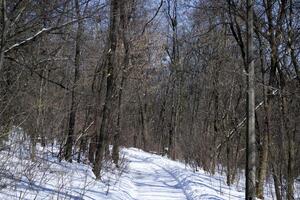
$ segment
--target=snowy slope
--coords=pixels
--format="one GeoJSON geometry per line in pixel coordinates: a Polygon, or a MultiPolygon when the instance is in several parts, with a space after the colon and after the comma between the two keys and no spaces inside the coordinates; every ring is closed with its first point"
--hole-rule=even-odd
{"type": "MultiPolygon", "coordinates": [[[[1,177],[5,177],[0,180],[0,199],[6,200],[15,199],[39,199],[43,200],[50,199],[99,200],[105,199],[116,200],[182,200],[186,199],[191,200],[201,199],[206,200],[239,199],[243,199],[244,195],[243,186],[239,186],[235,185],[230,188],[225,184],[223,176],[218,175],[212,176],[203,171],[195,172],[191,169],[180,162],[172,161],[164,157],[144,152],[140,150],[132,148],[128,149],[124,148],[121,153],[124,161],[122,170],[113,169],[109,170],[113,165],[107,162],[108,167],[101,181],[95,179],[90,166],[84,164],[60,162],[51,153],[58,150],[39,147],[37,151],[38,155],[33,163],[26,154],[26,147],[21,150],[15,148],[0,153],[0,169],[1,177]]],[[[269,194],[269,199],[273,199],[269,194]]]]}

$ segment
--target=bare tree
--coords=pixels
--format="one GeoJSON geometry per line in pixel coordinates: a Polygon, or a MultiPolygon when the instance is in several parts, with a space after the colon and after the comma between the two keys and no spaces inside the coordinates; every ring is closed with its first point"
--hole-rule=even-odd
{"type": "Polygon", "coordinates": [[[72,162],[72,152],[74,141],[75,128],[76,118],[76,112],[78,104],[78,97],[76,97],[76,89],[78,86],[78,82],[80,75],[79,75],[81,60],[81,51],[83,31],[84,31],[83,26],[83,22],[81,19],[81,10],[80,5],[78,0],[74,0],[76,15],[77,21],[78,19],[77,25],[75,45],[75,49],[74,66],[75,67],[73,85],[71,91],[71,98],[69,120],[68,134],[66,142],[66,146],[64,154],[64,157],[67,161],[72,162]]]}
{"type": "Polygon", "coordinates": [[[256,200],[256,150],[255,127],[255,88],[254,84],[255,76],[255,71],[253,51],[254,46],[253,45],[253,37],[254,39],[253,31],[254,33],[253,26],[253,0],[247,0],[247,55],[247,74],[248,86],[247,105],[247,131],[246,160],[246,200],[256,200]]]}
{"type": "Polygon", "coordinates": [[[110,9],[110,18],[109,33],[108,37],[106,53],[104,64],[105,69],[106,85],[105,98],[102,113],[102,120],[99,131],[98,135],[97,144],[97,149],[94,166],[93,170],[97,178],[100,178],[100,172],[102,164],[102,160],[105,148],[108,144],[108,125],[112,107],[114,97],[112,96],[114,95],[115,75],[114,75],[117,44],[118,34],[118,18],[119,4],[118,0],[111,0],[110,9]]]}

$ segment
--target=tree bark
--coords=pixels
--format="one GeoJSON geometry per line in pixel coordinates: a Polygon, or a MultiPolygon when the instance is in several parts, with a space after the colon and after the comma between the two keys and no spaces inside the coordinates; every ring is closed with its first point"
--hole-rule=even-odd
{"type": "MultiPolygon", "coordinates": [[[[270,126],[271,120],[270,122],[271,102],[270,104],[272,92],[274,90],[268,90],[265,85],[267,85],[265,75],[263,47],[262,41],[259,34],[257,34],[259,42],[259,47],[260,61],[262,78],[263,88],[263,95],[264,99],[263,101],[265,114],[264,123],[264,128],[262,132],[262,137],[260,137],[261,141],[259,142],[261,145],[259,149],[259,166],[258,170],[257,187],[256,189],[257,197],[263,199],[264,194],[263,191],[264,182],[265,180],[267,171],[269,154],[269,144],[270,130],[270,126]]],[[[272,80],[274,79],[269,79],[272,80]]]]}
{"type": "Polygon", "coordinates": [[[102,166],[102,161],[105,148],[107,145],[107,134],[109,118],[111,111],[113,101],[114,79],[115,56],[117,47],[118,25],[118,19],[117,21],[118,15],[119,5],[118,0],[111,0],[110,15],[110,21],[108,41],[108,46],[106,59],[105,63],[106,71],[106,92],[105,97],[102,114],[102,122],[100,126],[97,143],[97,149],[96,156],[93,168],[93,172],[98,180],[100,177],[100,173],[102,166]]]}
{"type": "Polygon", "coordinates": [[[74,0],[75,8],[76,12],[76,16],[78,20],[77,26],[76,40],[75,53],[74,64],[75,68],[74,77],[74,82],[71,91],[71,105],[70,109],[69,120],[68,135],[66,143],[66,148],[64,153],[64,157],[67,161],[72,162],[72,151],[74,140],[75,125],[76,121],[76,114],[78,101],[76,95],[76,88],[78,83],[79,77],[79,72],[81,56],[81,50],[83,30],[83,21],[78,19],[81,19],[79,0],[74,0]]]}
{"type": "Polygon", "coordinates": [[[294,43],[295,43],[293,28],[293,21],[294,23],[293,17],[292,17],[294,13],[293,6],[293,0],[289,0],[289,9],[288,16],[289,18],[287,23],[288,29],[288,39],[287,44],[289,53],[290,53],[292,64],[293,64],[297,79],[300,84],[300,65],[295,51],[295,47],[294,43]]]}
{"type": "Polygon", "coordinates": [[[286,177],[287,185],[287,193],[286,191],[287,200],[294,200],[294,175],[295,155],[295,132],[289,129],[292,128],[288,125],[290,124],[288,115],[287,104],[287,96],[285,88],[281,88],[282,90],[282,94],[281,98],[282,104],[281,102],[282,110],[282,116],[284,124],[284,130],[285,130],[288,142],[287,147],[287,173],[286,177]]]}
{"type": "Polygon", "coordinates": [[[147,103],[142,102],[142,100],[139,94],[140,93],[137,93],[138,97],[139,105],[139,110],[141,126],[141,132],[143,147],[143,148],[146,152],[148,149],[148,128],[147,111],[147,103]]]}
{"type": "Polygon", "coordinates": [[[278,175],[274,167],[274,165],[272,162],[271,166],[272,164],[271,168],[272,166],[272,174],[274,182],[275,193],[276,197],[277,200],[281,200],[282,199],[280,189],[280,182],[278,178],[278,175]]]}
{"type": "Polygon", "coordinates": [[[2,12],[1,23],[2,27],[1,34],[0,51],[0,72],[1,72],[3,67],[4,61],[4,53],[6,42],[7,28],[8,24],[7,11],[6,0],[2,0],[1,3],[1,14],[2,12]]]}
{"type": "Polygon", "coordinates": [[[114,135],[114,142],[113,146],[112,157],[114,162],[118,167],[119,153],[120,137],[121,131],[122,111],[122,98],[123,88],[125,84],[127,72],[129,66],[130,56],[130,47],[128,35],[128,14],[129,16],[128,10],[125,10],[126,6],[126,0],[122,0],[122,4],[120,7],[120,21],[122,32],[122,37],[124,48],[125,53],[123,62],[123,66],[121,72],[121,79],[119,88],[118,93],[118,110],[117,123],[116,132],[114,135]]]}
{"type": "Polygon", "coordinates": [[[255,91],[254,82],[255,76],[253,52],[253,47],[254,49],[253,42],[253,0],[247,0],[247,65],[248,79],[247,83],[248,87],[247,104],[247,137],[246,144],[247,142],[246,149],[246,196],[245,194],[247,200],[256,200],[256,150],[255,127],[255,91]]]}

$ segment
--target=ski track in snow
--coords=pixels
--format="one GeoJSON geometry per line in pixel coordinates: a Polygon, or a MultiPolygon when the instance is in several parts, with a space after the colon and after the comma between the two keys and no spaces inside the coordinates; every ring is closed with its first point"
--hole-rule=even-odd
{"type": "Polygon", "coordinates": [[[181,200],[188,199],[180,183],[167,171],[163,168],[152,162],[151,158],[133,158],[130,164],[130,171],[132,175],[132,180],[136,188],[137,197],[134,199],[139,200],[162,200],[160,199],[169,200],[181,200]]]}
{"type": "MultiPolygon", "coordinates": [[[[135,200],[194,200],[198,199],[205,200],[214,200],[237,199],[241,199],[244,193],[234,192],[228,195],[225,191],[224,195],[220,195],[219,190],[210,185],[208,177],[210,175],[206,175],[200,178],[193,172],[182,164],[157,155],[147,153],[137,149],[132,148],[128,149],[124,149],[123,152],[130,162],[129,169],[131,175],[131,179],[135,186],[136,190],[135,200]],[[200,179],[193,179],[194,176],[200,179]]],[[[218,182],[213,184],[216,185],[220,183],[218,182]]]]}

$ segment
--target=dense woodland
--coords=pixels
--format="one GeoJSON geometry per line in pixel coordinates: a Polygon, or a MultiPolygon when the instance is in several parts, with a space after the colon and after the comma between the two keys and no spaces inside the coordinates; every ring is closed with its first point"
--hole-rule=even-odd
{"type": "MultiPolygon", "coordinates": [[[[165,155],[173,159],[181,160],[197,169],[201,167],[212,174],[221,168],[226,172],[228,185],[233,184],[246,165],[247,99],[248,53],[247,32],[247,5],[245,0],[150,0],[0,0],[0,135],[1,149],[5,147],[5,140],[13,126],[19,126],[29,135],[31,143],[31,159],[35,159],[36,144],[49,145],[56,143],[60,146],[59,158],[63,160],[90,163],[97,178],[101,177],[102,163],[111,158],[118,166],[120,146],[135,147],[165,155]],[[109,155],[109,145],[114,147],[109,155]]],[[[300,15],[300,2],[296,0],[255,0],[253,6],[253,58],[255,73],[254,83],[255,87],[256,193],[258,197],[263,198],[264,181],[273,181],[277,199],[294,199],[294,183],[300,174],[300,15]]]]}

